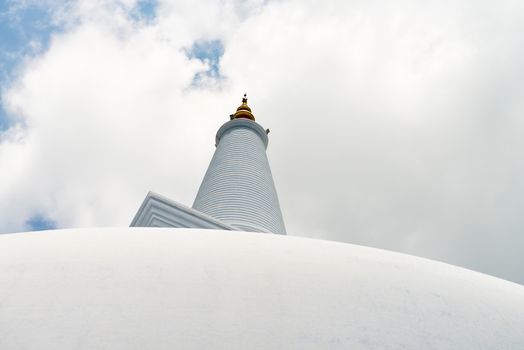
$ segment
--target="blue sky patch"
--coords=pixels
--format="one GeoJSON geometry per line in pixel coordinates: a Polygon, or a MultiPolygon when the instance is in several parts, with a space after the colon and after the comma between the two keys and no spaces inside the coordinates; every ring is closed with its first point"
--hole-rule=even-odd
{"type": "MultiPolygon", "coordinates": [[[[16,2],[8,2],[0,1],[0,94],[9,83],[13,77],[14,72],[24,57],[36,54],[46,50],[49,46],[51,35],[62,28],[53,24],[52,15],[46,6],[28,5],[16,5],[16,2]]],[[[2,101],[0,98],[0,132],[9,128],[9,120],[2,105],[2,101]]]]}
{"type": "Polygon", "coordinates": [[[158,4],[158,0],[140,0],[136,5],[131,14],[131,18],[137,21],[144,21],[148,23],[154,20],[156,16],[156,11],[158,4]]]}
{"type": "Polygon", "coordinates": [[[3,107],[0,102],[0,133],[8,128],[9,124],[9,123],[6,112],[5,111],[3,107]]]}
{"type": "Polygon", "coordinates": [[[27,220],[26,222],[26,226],[32,231],[49,230],[58,228],[57,227],[56,222],[42,215],[36,215],[27,220]]]}
{"type": "Polygon", "coordinates": [[[196,41],[189,50],[185,51],[189,59],[197,59],[209,66],[207,71],[196,74],[193,80],[193,84],[197,85],[205,78],[221,79],[220,66],[220,60],[224,53],[224,48],[222,42],[219,40],[208,40],[206,41],[196,41]]]}
{"type": "Polygon", "coordinates": [[[0,3],[0,4],[0,83],[4,83],[8,81],[14,68],[24,56],[37,53],[44,51],[48,48],[51,36],[56,31],[62,29],[53,23],[52,16],[49,9],[43,6],[29,5],[25,7],[15,9],[7,3],[0,3]]]}

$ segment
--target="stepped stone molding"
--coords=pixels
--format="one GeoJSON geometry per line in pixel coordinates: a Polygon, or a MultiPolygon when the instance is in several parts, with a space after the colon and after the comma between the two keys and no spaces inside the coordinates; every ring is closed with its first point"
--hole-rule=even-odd
{"type": "Polygon", "coordinates": [[[164,227],[187,228],[217,229],[226,230],[238,230],[238,229],[226,223],[220,221],[205,214],[169,199],[153,192],[149,192],[146,197],[130,225],[130,227],[164,227]]]}
{"type": "Polygon", "coordinates": [[[216,137],[216,149],[193,204],[193,208],[241,230],[259,232],[286,233],[278,198],[266,153],[268,138],[265,130],[257,122],[247,119],[234,119],[224,124],[218,131],[216,137]]]}

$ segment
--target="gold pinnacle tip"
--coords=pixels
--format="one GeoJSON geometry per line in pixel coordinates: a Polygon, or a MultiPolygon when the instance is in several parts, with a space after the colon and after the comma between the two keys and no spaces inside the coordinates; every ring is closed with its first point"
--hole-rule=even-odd
{"type": "Polygon", "coordinates": [[[232,119],[237,119],[242,118],[246,119],[255,120],[254,116],[252,113],[251,109],[247,104],[248,99],[247,97],[247,93],[245,93],[242,99],[242,104],[238,107],[236,112],[232,117],[232,119]]]}

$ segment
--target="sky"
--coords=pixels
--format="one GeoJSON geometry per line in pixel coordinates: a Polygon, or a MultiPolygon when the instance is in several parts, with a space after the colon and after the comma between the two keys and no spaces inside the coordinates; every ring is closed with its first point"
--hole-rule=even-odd
{"type": "Polygon", "coordinates": [[[67,0],[4,0],[0,2],[0,233],[75,227],[128,226],[149,190],[190,206],[213,153],[215,133],[239,104],[245,91],[258,123],[271,130],[268,154],[288,234],[372,246],[439,260],[524,284],[524,158],[521,153],[524,148],[524,3],[520,1],[422,1],[335,0],[327,2],[288,0],[207,1],[67,0]]]}

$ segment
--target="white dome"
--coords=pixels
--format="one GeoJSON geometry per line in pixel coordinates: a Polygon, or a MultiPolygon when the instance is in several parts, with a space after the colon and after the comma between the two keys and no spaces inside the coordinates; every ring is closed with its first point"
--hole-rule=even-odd
{"type": "Polygon", "coordinates": [[[524,349],[524,286],[453,266],[407,255],[347,244],[277,235],[188,229],[119,228],[115,229],[79,229],[0,235],[0,349],[276,349],[524,349]]]}

